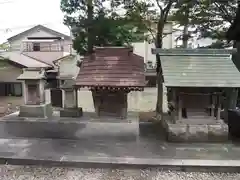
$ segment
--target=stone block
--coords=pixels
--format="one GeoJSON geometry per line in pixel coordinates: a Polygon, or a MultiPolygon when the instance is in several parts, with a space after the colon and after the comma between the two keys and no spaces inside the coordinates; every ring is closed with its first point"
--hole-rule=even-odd
{"type": "Polygon", "coordinates": [[[60,117],[82,117],[83,113],[82,108],[63,108],[65,109],[61,109],[60,112],[60,117]]]}
{"type": "Polygon", "coordinates": [[[216,141],[220,142],[223,141],[227,141],[228,139],[228,125],[226,124],[216,124],[214,125],[208,125],[208,137],[209,141],[216,141]]]}
{"type": "Polygon", "coordinates": [[[208,141],[208,126],[206,125],[189,125],[188,132],[188,141],[193,142],[204,142],[208,141]]]}
{"type": "Polygon", "coordinates": [[[167,137],[169,141],[176,142],[183,142],[187,141],[188,136],[187,135],[187,125],[183,124],[169,124],[168,122],[168,130],[167,128],[168,137],[167,137]]]}
{"type": "Polygon", "coordinates": [[[39,105],[24,105],[20,106],[19,118],[20,117],[25,117],[46,118],[52,117],[53,111],[51,104],[43,104],[39,105]]]}

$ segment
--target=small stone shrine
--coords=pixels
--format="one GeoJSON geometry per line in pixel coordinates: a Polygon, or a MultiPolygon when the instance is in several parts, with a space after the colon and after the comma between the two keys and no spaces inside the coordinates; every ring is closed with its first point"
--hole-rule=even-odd
{"type": "Polygon", "coordinates": [[[127,118],[127,96],[130,91],[143,91],[145,85],[144,66],[144,62],[143,58],[134,54],[132,47],[97,47],[92,55],[84,59],[81,65],[79,74],[76,80],[76,87],[87,87],[92,93],[95,111],[98,117],[107,116],[120,118],[124,119],[127,118]]]}
{"type": "Polygon", "coordinates": [[[168,140],[170,141],[187,142],[224,141],[228,139],[228,125],[225,123],[220,115],[221,110],[224,109],[224,93],[229,89],[240,87],[240,73],[235,66],[231,59],[231,55],[234,50],[216,49],[152,49],[154,54],[158,53],[161,57],[161,61],[164,83],[168,90],[169,116],[162,120],[164,128],[166,129],[168,140]]]}
{"type": "Polygon", "coordinates": [[[75,81],[74,79],[65,77],[66,78],[62,78],[61,81],[60,88],[62,89],[63,95],[63,107],[60,111],[60,117],[81,117],[82,115],[82,108],[79,108],[78,105],[78,89],[75,87],[74,86],[75,81]]]}
{"type": "Polygon", "coordinates": [[[17,79],[23,81],[24,102],[24,105],[20,106],[20,110],[19,115],[21,117],[27,117],[46,118],[51,117],[53,112],[52,108],[50,103],[46,103],[45,98],[45,87],[46,83],[45,78],[46,80],[45,73],[45,69],[34,68],[32,69],[24,69],[23,72],[17,79]]]}
{"type": "Polygon", "coordinates": [[[60,117],[81,117],[82,115],[82,108],[78,108],[78,90],[75,86],[74,88],[75,82],[75,80],[79,72],[79,68],[77,65],[79,58],[77,55],[69,55],[62,58],[58,59],[59,67],[59,72],[57,78],[59,81],[59,90],[61,90],[62,100],[62,105],[60,111],[60,117]]]}

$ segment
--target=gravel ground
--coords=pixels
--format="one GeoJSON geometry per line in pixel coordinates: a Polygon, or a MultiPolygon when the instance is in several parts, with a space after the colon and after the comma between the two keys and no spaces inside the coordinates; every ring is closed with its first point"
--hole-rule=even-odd
{"type": "Polygon", "coordinates": [[[240,174],[234,173],[204,173],[196,172],[192,173],[188,172],[163,171],[156,169],[148,169],[144,170],[132,169],[94,169],[60,168],[48,168],[36,167],[32,166],[30,167],[3,165],[5,166],[0,166],[0,180],[240,180],[240,174]]]}

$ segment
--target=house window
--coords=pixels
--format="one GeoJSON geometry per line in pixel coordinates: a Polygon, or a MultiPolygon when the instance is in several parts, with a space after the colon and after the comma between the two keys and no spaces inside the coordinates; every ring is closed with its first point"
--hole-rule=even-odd
{"type": "Polygon", "coordinates": [[[33,51],[40,51],[40,43],[33,43],[33,51]]]}
{"type": "Polygon", "coordinates": [[[22,84],[20,83],[0,83],[0,96],[22,96],[22,84]]]}

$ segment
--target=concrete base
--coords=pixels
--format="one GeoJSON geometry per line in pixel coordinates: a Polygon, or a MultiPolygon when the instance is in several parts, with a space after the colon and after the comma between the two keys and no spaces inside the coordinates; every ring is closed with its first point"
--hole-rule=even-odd
{"type": "Polygon", "coordinates": [[[166,133],[167,133],[167,140],[171,142],[224,142],[228,140],[228,125],[223,122],[218,124],[190,124],[173,124],[167,120],[163,120],[162,122],[166,133]]]}
{"type": "Polygon", "coordinates": [[[82,117],[83,114],[82,109],[83,108],[63,108],[65,109],[61,109],[60,112],[60,117],[82,117]]]}
{"type": "Polygon", "coordinates": [[[45,118],[52,117],[53,111],[51,104],[43,104],[39,105],[24,105],[20,106],[19,118],[20,117],[28,117],[45,118]]]}

